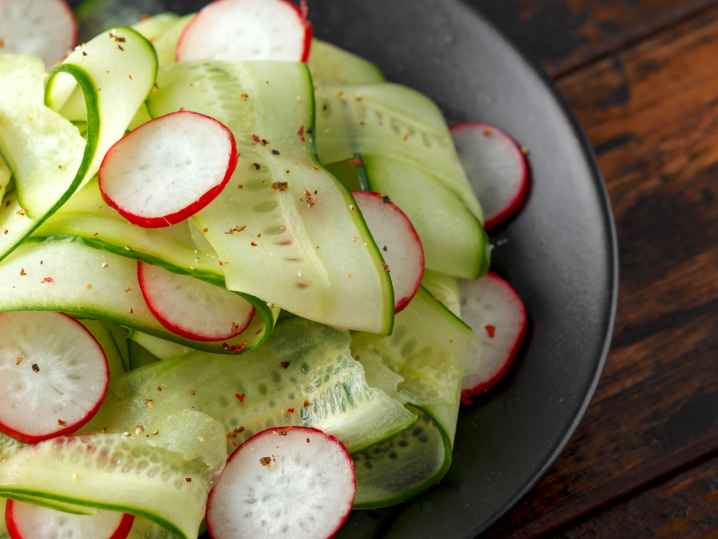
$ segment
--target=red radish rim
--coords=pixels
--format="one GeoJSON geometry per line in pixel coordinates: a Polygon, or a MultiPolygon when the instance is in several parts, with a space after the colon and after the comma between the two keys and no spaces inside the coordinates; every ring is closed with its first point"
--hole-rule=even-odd
{"type": "MultiPolygon", "coordinates": [[[[12,510],[14,499],[7,499],[5,514],[6,527],[11,539],[31,539],[29,538],[24,538],[19,531],[15,522],[12,510]]],[[[129,535],[135,519],[135,515],[124,513],[119,526],[109,539],[126,539],[129,535]]]]}
{"type": "Polygon", "coordinates": [[[248,323],[237,333],[221,338],[210,338],[195,334],[185,330],[169,321],[165,319],[158,309],[153,304],[151,296],[146,289],[145,284],[145,280],[143,274],[143,267],[153,267],[149,264],[138,261],[138,267],[137,274],[142,294],[149,309],[158,321],[168,330],[176,334],[191,340],[203,342],[218,342],[230,339],[239,335],[246,330],[256,313],[256,307],[252,306],[251,316],[248,317],[248,323]]]}
{"type": "Polygon", "coordinates": [[[99,169],[98,178],[99,187],[103,200],[111,207],[132,223],[145,228],[161,228],[180,223],[200,211],[212,202],[225,188],[236,168],[238,160],[235,138],[230,130],[220,122],[215,119],[205,115],[189,111],[178,111],[154,119],[140,126],[123,137],[110,148],[104,157],[99,169]],[[231,142],[230,155],[227,171],[221,183],[204,193],[199,199],[175,213],[159,217],[143,217],[135,214],[115,203],[105,192],[103,188],[103,174],[105,166],[120,143],[139,132],[146,126],[161,120],[178,114],[199,116],[208,119],[220,126],[231,142]]]}
{"type": "Polygon", "coordinates": [[[487,391],[497,383],[506,373],[512,364],[522,345],[526,335],[528,323],[528,316],[523,302],[518,294],[510,283],[494,273],[490,272],[481,278],[489,278],[500,282],[518,301],[521,306],[522,323],[520,332],[509,353],[508,359],[497,373],[489,379],[480,383],[473,387],[462,391],[462,397],[466,399],[477,396],[487,391]]]}
{"type": "MultiPolygon", "coordinates": [[[[95,405],[83,418],[78,421],[50,434],[41,436],[29,436],[14,430],[6,426],[0,421],[0,432],[1,432],[23,443],[30,444],[34,444],[60,436],[71,434],[78,430],[92,419],[95,415],[104,401],[108,389],[110,374],[106,355],[102,347],[92,334],[81,324],[76,320],[65,313],[57,312],[57,314],[64,316],[76,323],[91,338],[101,353],[104,360],[106,377],[104,386],[101,393],[101,397],[95,405]]],[[[0,316],[6,315],[10,313],[0,313],[0,316]]]]}
{"type": "Polygon", "coordinates": [[[528,195],[530,180],[530,166],[526,154],[521,150],[521,146],[510,136],[505,132],[499,128],[493,125],[481,122],[464,122],[451,127],[449,132],[453,132],[465,129],[488,129],[508,141],[511,146],[517,150],[523,172],[518,193],[509,205],[497,215],[485,221],[484,228],[487,230],[495,228],[505,223],[517,215],[524,205],[528,195]]]}
{"type": "MultiPolygon", "coordinates": [[[[296,12],[305,27],[304,48],[300,62],[305,63],[307,62],[310,54],[313,37],[313,28],[311,22],[307,20],[306,1],[302,0],[302,6],[301,8],[289,0],[278,0],[292,7],[296,12]]],[[[214,4],[224,1],[232,1],[230,0],[216,0],[200,10],[185,28],[182,33],[175,49],[175,62],[181,62],[179,52],[189,29],[195,22],[200,14],[214,4]]]]}
{"type": "MultiPolygon", "coordinates": [[[[269,435],[276,431],[300,429],[304,432],[311,432],[317,435],[322,436],[336,443],[343,452],[351,467],[352,473],[352,481],[356,496],[356,474],[353,461],[346,448],[343,443],[333,436],[329,435],[318,429],[310,427],[275,427],[259,432],[241,444],[228,458],[225,465],[225,470],[235,456],[239,454],[242,447],[258,437],[269,435]]],[[[219,478],[208,495],[205,517],[205,521],[209,535],[212,539],[216,539],[212,529],[211,519],[207,518],[212,504],[214,493],[221,477],[219,478]]],[[[345,523],[351,513],[354,497],[351,502],[349,508],[337,527],[326,539],[332,539],[345,523]]]]}
{"type": "Polygon", "coordinates": [[[425,255],[421,241],[411,221],[401,209],[392,202],[383,202],[383,195],[377,192],[371,191],[356,191],[351,194],[356,198],[357,196],[370,196],[381,199],[383,204],[389,205],[390,209],[401,215],[405,219],[411,233],[417,242],[421,247],[421,271],[415,284],[413,293],[409,296],[401,299],[395,306],[395,314],[397,314],[407,307],[418,291],[425,271],[425,255]]]}

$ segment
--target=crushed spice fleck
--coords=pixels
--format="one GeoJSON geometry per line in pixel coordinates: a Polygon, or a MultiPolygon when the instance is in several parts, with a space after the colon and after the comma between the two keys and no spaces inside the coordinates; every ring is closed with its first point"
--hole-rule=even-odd
{"type": "Polygon", "coordinates": [[[59,425],[63,427],[67,426],[67,424],[64,420],[60,419],[57,420],[57,421],[59,425]]]}
{"type": "Polygon", "coordinates": [[[38,373],[40,370],[39,366],[37,364],[33,364],[31,368],[32,368],[33,372],[38,373]]]}
{"type": "Polygon", "coordinates": [[[240,402],[240,403],[244,402],[245,397],[245,393],[241,394],[236,393],[235,396],[240,402]]]}
{"type": "Polygon", "coordinates": [[[288,182],[275,182],[272,184],[272,188],[281,192],[285,191],[288,187],[288,182]]]}
{"type": "Polygon", "coordinates": [[[282,368],[286,370],[290,365],[290,362],[286,361],[282,361],[284,362],[280,362],[279,366],[282,368]]]}
{"type": "Polygon", "coordinates": [[[264,457],[259,459],[260,464],[265,467],[269,466],[270,467],[273,465],[272,460],[270,457],[264,457]]]}
{"type": "Polygon", "coordinates": [[[139,425],[137,425],[134,431],[134,434],[137,435],[142,434],[144,431],[145,430],[143,426],[139,425]]]}

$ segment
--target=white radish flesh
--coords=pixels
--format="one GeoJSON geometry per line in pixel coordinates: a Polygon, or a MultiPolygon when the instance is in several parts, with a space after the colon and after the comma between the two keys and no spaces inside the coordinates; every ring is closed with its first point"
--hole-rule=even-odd
{"type": "Polygon", "coordinates": [[[148,306],[157,319],[169,330],[188,339],[203,341],[222,341],[238,335],[247,328],[255,313],[255,308],[240,295],[191,277],[172,273],[160,267],[138,262],[138,277],[141,289],[148,306]]]}
{"type": "Polygon", "coordinates": [[[418,290],[424,273],[424,251],[420,240],[410,220],[389,198],[373,192],[359,191],[353,194],[368,227],[388,267],[394,289],[395,303],[395,313],[399,312],[407,306],[418,290]]]}
{"type": "Polygon", "coordinates": [[[64,59],[67,52],[74,48],[77,40],[77,25],[72,10],[64,0],[0,0],[0,54],[29,54],[39,56],[48,67],[64,59]]]}
{"type": "Polygon", "coordinates": [[[315,429],[302,427],[287,427],[266,430],[250,438],[233,453],[216,485],[209,495],[206,522],[212,539],[274,539],[278,537],[290,537],[294,539],[328,539],[334,536],[349,515],[356,491],[353,461],[340,441],[315,429]]]}
{"type": "Polygon", "coordinates": [[[485,123],[464,123],[452,127],[451,131],[459,158],[471,185],[481,204],[485,215],[485,229],[491,229],[504,223],[516,215],[523,205],[528,192],[529,178],[529,169],[524,150],[518,146],[514,140],[498,128],[485,123]]]}
{"type": "Polygon", "coordinates": [[[80,515],[67,513],[52,509],[14,500],[8,500],[6,508],[6,522],[11,539],[127,539],[135,519],[133,515],[103,510],[97,510],[97,515],[80,515]]]}
{"type": "MultiPolygon", "coordinates": [[[[94,416],[104,399],[109,381],[109,369],[104,351],[88,330],[74,319],[61,313],[49,312],[13,312],[0,314],[0,381],[0,431],[24,443],[34,443],[77,430],[94,416]]],[[[51,278],[46,286],[52,286],[51,278]]]]}
{"type": "Polygon", "coordinates": [[[223,60],[232,62],[250,60],[271,60],[305,62],[308,58],[312,39],[311,25],[306,21],[306,8],[300,9],[289,0],[217,0],[201,10],[184,31],[177,48],[177,61],[203,60],[223,60]]]}
{"type": "Polygon", "coordinates": [[[482,359],[479,373],[463,377],[462,394],[466,397],[477,395],[486,391],[501,379],[508,369],[521,346],[527,327],[527,315],[522,301],[512,286],[499,276],[489,273],[477,281],[463,280],[461,288],[461,311],[463,321],[473,329],[482,346],[482,359]]]}
{"type": "Polygon", "coordinates": [[[165,227],[183,221],[209,204],[224,188],[236,167],[237,155],[235,140],[231,132],[219,122],[204,115],[183,111],[160,117],[139,127],[116,143],[106,154],[99,172],[99,184],[104,200],[132,223],[148,228],[165,227]]]}

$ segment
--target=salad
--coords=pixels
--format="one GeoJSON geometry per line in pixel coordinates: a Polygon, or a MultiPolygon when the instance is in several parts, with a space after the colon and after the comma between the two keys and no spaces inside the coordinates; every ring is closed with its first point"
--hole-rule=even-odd
{"type": "Polygon", "coordinates": [[[372,63],[313,37],[307,7],[284,0],[217,0],[194,15],[146,14],[152,1],[87,0],[74,12],[61,0],[0,0],[0,395],[0,538],[194,539],[207,531],[213,539],[286,537],[328,539],[339,530],[353,509],[374,509],[401,503],[438,483],[450,468],[459,407],[493,386],[507,371],[523,340],[528,318],[520,298],[503,278],[488,272],[491,248],[485,229],[504,226],[524,205],[529,178],[526,152],[497,127],[474,122],[448,128],[439,108],[423,94],[391,82],[372,63]]]}

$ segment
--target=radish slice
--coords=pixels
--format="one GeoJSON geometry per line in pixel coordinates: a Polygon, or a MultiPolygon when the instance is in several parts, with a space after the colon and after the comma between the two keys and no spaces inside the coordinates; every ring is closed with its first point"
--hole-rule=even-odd
{"type": "Polygon", "coordinates": [[[306,8],[304,2],[301,10],[289,0],[218,0],[203,8],[187,27],[181,37],[177,47],[177,61],[204,60],[222,60],[234,62],[248,60],[271,60],[304,62],[308,59],[312,38],[312,26],[306,19],[306,8]]]}
{"type": "Polygon", "coordinates": [[[491,272],[477,281],[463,280],[461,288],[461,309],[463,321],[473,329],[482,346],[482,359],[479,372],[475,374],[464,377],[462,387],[464,397],[474,396],[485,392],[501,379],[508,369],[522,343],[527,327],[527,315],[522,301],[512,286],[500,277],[491,272]]]}
{"type": "Polygon", "coordinates": [[[224,188],[236,168],[237,156],[235,140],[230,130],[212,118],[192,112],[177,112],[153,120],[139,127],[117,142],[106,154],[99,171],[99,184],[104,200],[132,223],[148,228],[160,228],[181,222],[207,206],[224,188]]]}
{"type": "Polygon", "coordinates": [[[140,261],[138,265],[138,277],[142,293],[150,310],[160,322],[170,331],[186,338],[199,341],[222,341],[237,336],[245,330],[254,316],[255,308],[241,296],[195,278],[170,272],[162,268],[144,263],[140,261]]]}
{"type": "Polygon", "coordinates": [[[104,510],[97,510],[97,515],[77,515],[14,500],[8,500],[5,514],[8,531],[11,539],[56,539],[61,538],[84,539],[127,539],[134,521],[134,515],[104,510]]]}
{"type": "Polygon", "coordinates": [[[507,221],[516,215],[521,208],[527,196],[529,181],[529,168],[525,153],[512,138],[496,127],[483,123],[464,123],[452,127],[451,132],[459,157],[470,183],[480,202],[485,215],[485,229],[491,229],[507,221]]]}
{"type": "Polygon", "coordinates": [[[64,0],[0,0],[0,54],[29,54],[39,56],[48,67],[64,59],[67,53],[75,47],[77,36],[77,27],[73,11],[64,0]]]}
{"type": "Polygon", "coordinates": [[[299,427],[281,427],[263,431],[243,443],[230,457],[216,485],[209,495],[206,517],[207,528],[212,539],[274,539],[278,537],[290,537],[294,539],[328,539],[334,536],[349,515],[356,492],[354,465],[343,444],[333,437],[313,428],[299,427]]]}
{"type": "MultiPolygon", "coordinates": [[[[104,351],[89,331],[81,324],[65,314],[50,312],[14,312],[0,314],[0,390],[0,431],[24,443],[35,443],[57,436],[74,432],[93,417],[104,400],[109,380],[109,369],[104,351]]],[[[53,286],[50,278],[46,286],[53,286]]]]}
{"type": "Polygon", "coordinates": [[[424,251],[418,235],[408,217],[395,205],[387,197],[383,197],[377,193],[365,191],[356,191],[353,195],[360,209],[368,227],[389,269],[395,296],[395,313],[402,311],[410,302],[419,289],[424,272],[424,251]]]}

